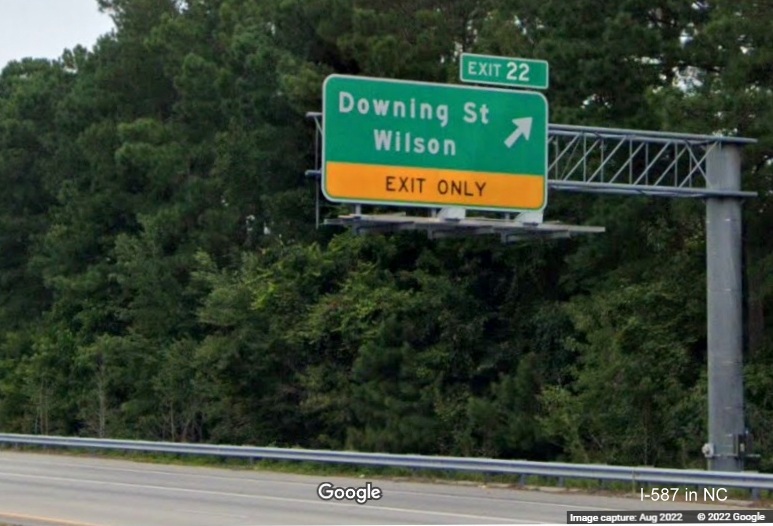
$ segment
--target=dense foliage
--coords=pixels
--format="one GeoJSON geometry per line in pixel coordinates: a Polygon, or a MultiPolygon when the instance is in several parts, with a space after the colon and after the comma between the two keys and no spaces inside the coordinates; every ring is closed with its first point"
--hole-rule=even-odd
{"type": "MultiPolygon", "coordinates": [[[[2,431],[375,450],[678,466],[699,465],[706,434],[705,250],[703,205],[699,202],[551,194],[548,215],[555,219],[607,226],[608,233],[583,240],[502,246],[494,239],[429,240],[416,234],[360,238],[331,228],[315,229],[314,186],[303,174],[314,162],[314,130],[303,113],[320,108],[321,82],[331,72],[455,83],[458,50],[547,59],[551,65],[550,105],[552,122],[737,134],[761,140],[745,151],[744,185],[763,194],[745,206],[748,419],[766,470],[773,466],[773,253],[771,191],[773,187],[773,34],[768,30],[773,8],[755,0],[127,0],[98,0],[117,24],[91,51],[77,47],[55,61],[24,59],[7,65],[0,76],[0,422],[2,431]]],[[[325,204],[323,214],[338,214],[339,208],[325,204]]]]}

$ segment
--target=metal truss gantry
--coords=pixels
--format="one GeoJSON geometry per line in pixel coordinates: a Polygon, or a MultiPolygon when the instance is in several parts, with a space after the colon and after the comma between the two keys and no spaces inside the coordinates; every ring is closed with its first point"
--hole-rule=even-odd
{"type": "MultiPolygon", "coordinates": [[[[746,430],[743,385],[742,200],[758,195],[741,189],[741,147],[757,141],[745,138],[549,124],[548,129],[548,187],[553,190],[636,196],[655,196],[705,199],[706,204],[708,406],[708,441],[702,449],[712,471],[738,471],[744,468],[746,430]]],[[[426,228],[430,235],[437,227],[448,233],[461,235],[493,232],[492,225],[498,225],[506,231],[502,241],[537,237],[547,226],[553,236],[567,237],[576,233],[592,233],[604,230],[599,227],[581,227],[542,222],[541,214],[523,214],[513,220],[508,216],[483,225],[452,209],[433,210],[431,218],[411,218],[395,214],[363,216],[358,205],[355,214],[325,221],[363,231],[373,228],[380,231],[426,228]]],[[[307,115],[317,126],[315,168],[306,174],[319,180],[321,176],[320,151],[323,124],[321,113],[313,112],[307,115]]]]}
{"type": "Polygon", "coordinates": [[[708,173],[709,159],[713,153],[729,145],[737,146],[756,142],[752,139],[699,135],[560,125],[550,124],[549,129],[549,161],[548,176],[550,188],[558,190],[590,192],[626,195],[638,195],[676,197],[754,197],[756,193],[712,185],[708,173]]]}

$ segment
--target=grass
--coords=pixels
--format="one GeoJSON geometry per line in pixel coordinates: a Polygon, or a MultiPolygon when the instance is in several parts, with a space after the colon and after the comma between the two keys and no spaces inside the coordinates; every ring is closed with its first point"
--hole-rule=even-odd
{"type": "MultiPolygon", "coordinates": [[[[552,477],[546,477],[400,468],[292,461],[257,460],[203,456],[128,452],[94,449],[78,449],[24,446],[8,448],[17,451],[39,452],[64,455],[109,458],[157,464],[223,468],[239,470],[251,470],[321,477],[345,477],[396,480],[409,480],[415,482],[448,483],[549,491],[554,490],[591,494],[640,498],[641,488],[647,495],[653,487],[679,487],[678,502],[684,502],[686,490],[696,490],[699,496],[703,496],[703,489],[670,484],[666,485],[638,484],[620,481],[605,481],[589,479],[566,479],[562,481],[552,477]]],[[[752,500],[750,491],[741,489],[727,489],[727,500],[748,502],[752,500]]],[[[760,500],[754,502],[756,506],[773,507],[773,492],[762,491],[760,500]]],[[[696,504],[713,504],[699,499],[696,504]]]]}

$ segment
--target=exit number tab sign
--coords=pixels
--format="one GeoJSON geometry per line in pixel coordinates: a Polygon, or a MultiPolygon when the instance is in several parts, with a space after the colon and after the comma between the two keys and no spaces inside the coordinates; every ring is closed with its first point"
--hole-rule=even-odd
{"type": "Polygon", "coordinates": [[[462,82],[537,89],[547,89],[549,82],[549,67],[547,61],[518,58],[512,58],[466,53],[462,53],[460,61],[460,78],[462,82]]]}

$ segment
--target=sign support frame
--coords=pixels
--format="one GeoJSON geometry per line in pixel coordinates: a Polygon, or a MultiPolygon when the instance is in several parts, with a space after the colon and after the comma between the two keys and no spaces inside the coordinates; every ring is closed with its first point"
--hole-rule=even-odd
{"type": "MultiPolygon", "coordinates": [[[[742,204],[744,199],[758,196],[756,192],[741,191],[741,147],[758,142],[750,138],[549,124],[550,136],[548,184],[554,190],[615,195],[697,198],[706,200],[707,329],[708,379],[709,384],[708,411],[709,422],[708,441],[703,448],[709,471],[743,471],[745,459],[751,456],[745,447],[747,432],[744,417],[743,369],[742,226],[742,204]],[[655,160],[634,170],[636,152],[655,160]],[[617,163],[609,160],[616,153],[621,156],[617,163]]],[[[326,220],[324,224],[348,226],[361,233],[362,222],[358,223],[348,215],[326,220]]],[[[322,113],[310,112],[306,117],[314,120],[319,131],[323,130],[322,113]]],[[[501,238],[503,242],[530,240],[537,236],[515,235],[501,238]]],[[[319,181],[321,173],[318,166],[305,174],[319,181]]],[[[443,235],[454,235],[453,222],[445,221],[451,226],[443,229],[443,235]]],[[[472,229],[456,234],[473,235],[480,233],[472,229]]],[[[405,224],[405,219],[395,223],[405,224]]]]}

